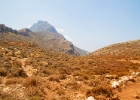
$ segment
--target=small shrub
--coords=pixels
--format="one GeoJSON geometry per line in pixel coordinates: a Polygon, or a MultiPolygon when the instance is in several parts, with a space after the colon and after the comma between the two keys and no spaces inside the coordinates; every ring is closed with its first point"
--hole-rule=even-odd
{"type": "Polygon", "coordinates": [[[79,90],[81,86],[81,84],[79,84],[76,82],[70,82],[72,83],[68,83],[66,86],[67,89],[67,87],[73,90],[79,90]]]}
{"type": "Polygon", "coordinates": [[[57,94],[61,96],[61,95],[65,95],[65,94],[64,90],[60,89],[57,91],[57,94]]]}
{"type": "Polygon", "coordinates": [[[84,79],[87,80],[90,78],[87,76],[83,76],[84,79]]]}
{"type": "Polygon", "coordinates": [[[11,70],[11,72],[9,76],[10,77],[27,77],[26,73],[22,70],[24,69],[13,67],[11,70]]]}
{"type": "Polygon", "coordinates": [[[52,73],[50,71],[44,68],[45,69],[42,69],[40,73],[43,73],[45,75],[43,76],[48,76],[52,73]]]}
{"type": "Polygon", "coordinates": [[[38,88],[36,87],[27,87],[29,88],[25,88],[25,93],[24,91],[25,95],[26,95],[30,98],[31,96],[31,100],[32,100],[32,97],[36,96],[34,97],[38,96],[36,95],[41,96],[40,94],[42,94],[38,88]]]}
{"type": "Polygon", "coordinates": [[[8,94],[1,91],[0,92],[0,100],[11,100],[12,98],[12,96],[8,94]]]}
{"type": "Polygon", "coordinates": [[[55,76],[51,76],[50,78],[49,76],[49,81],[53,81],[60,82],[59,77],[55,76]]]}
{"type": "Polygon", "coordinates": [[[36,77],[30,77],[26,79],[23,85],[26,87],[36,87],[39,83],[39,79],[36,77]]]}
{"type": "Polygon", "coordinates": [[[2,68],[0,68],[0,76],[6,76],[7,74],[7,73],[6,69],[2,68]]]}
{"type": "Polygon", "coordinates": [[[38,77],[30,77],[26,79],[25,79],[23,83],[23,85],[25,88],[25,93],[24,91],[25,95],[27,95],[31,100],[35,100],[32,98],[36,98],[34,99],[37,100],[38,97],[38,100],[40,100],[40,96],[41,98],[43,96],[43,92],[42,92],[44,88],[44,87],[40,81],[42,80],[38,77]]]}
{"type": "Polygon", "coordinates": [[[39,96],[36,95],[31,97],[27,100],[41,100],[43,99],[39,96]]]}
{"type": "Polygon", "coordinates": [[[65,80],[66,79],[66,75],[65,74],[61,74],[60,76],[59,74],[59,79],[61,80],[65,80]]]}
{"type": "Polygon", "coordinates": [[[111,88],[107,86],[108,87],[103,86],[105,87],[101,86],[99,86],[90,90],[87,90],[86,92],[86,96],[90,96],[91,95],[95,96],[104,95],[106,97],[112,97],[113,95],[112,89],[111,88]]]}

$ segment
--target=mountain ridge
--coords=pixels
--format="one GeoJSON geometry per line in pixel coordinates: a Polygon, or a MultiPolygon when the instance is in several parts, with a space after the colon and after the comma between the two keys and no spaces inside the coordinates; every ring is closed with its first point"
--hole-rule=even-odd
{"type": "Polygon", "coordinates": [[[24,28],[20,30],[16,31],[18,30],[13,30],[13,29],[8,27],[3,24],[1,24],[0,27],[0,32],[2,33],[1,36],[2,37],[6,40],[6,39],[10,41],[30,41],[34,42],[42,48],[47,49],[53,50],[58,52],[70,54],[75,55],[79,55],[79,53],[78,52],[74,50],[73,44],[65,39],[64,36],[58,33],[57,34],[53,32],[48,31],[36,32],[35,33],[30,30],[31,29],[24,28]]]}

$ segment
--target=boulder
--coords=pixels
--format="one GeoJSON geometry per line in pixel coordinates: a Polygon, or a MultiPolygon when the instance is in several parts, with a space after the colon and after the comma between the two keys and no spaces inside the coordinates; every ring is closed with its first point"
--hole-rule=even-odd
{"type": "Polygon", "coordinates": [[[119,87],[120,83],[115,80],[111,81],[111,83],[112,86],[110,87],[115,88],[119,87]]]}
{"type": "Polygon", "coordinates": [[[118,75],[106,75],[105,78],[112,79],[117,79],[118,77],[118,75]]]}
{"type": "Polygon", "coordinates": [[[93,97],[92,96],[88,97],[88,99],[86,100],[97,100],[93,97]]]}

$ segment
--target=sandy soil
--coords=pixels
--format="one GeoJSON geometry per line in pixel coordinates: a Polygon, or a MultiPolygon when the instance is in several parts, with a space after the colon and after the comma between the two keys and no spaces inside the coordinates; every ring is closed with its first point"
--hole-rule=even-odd
{"type": "Polygon", "coordinates": [[[122,89],[122,92],[120,92],[117,90],[116,89],[116,94],[119,96],[120,100],[140,100],[140,98],[139,99],[134,97],[139,95],[140,96],[140,81],[136,81],[135,83],[129,82],[128,83],[125,87],[125,88],[122,89]]]}

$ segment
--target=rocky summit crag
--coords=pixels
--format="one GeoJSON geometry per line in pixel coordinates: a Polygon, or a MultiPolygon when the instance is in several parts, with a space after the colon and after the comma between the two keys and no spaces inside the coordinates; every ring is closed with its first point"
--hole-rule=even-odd
{"type": "Polygon", "coordinates": [[[33,24],[30,28],[30,29],[32,32],[36,32],[49,31],[55,33],[57,33],[56,29],[50,24],[46,21],[43,21],[39,20],[38,22],[33,24]]]}

